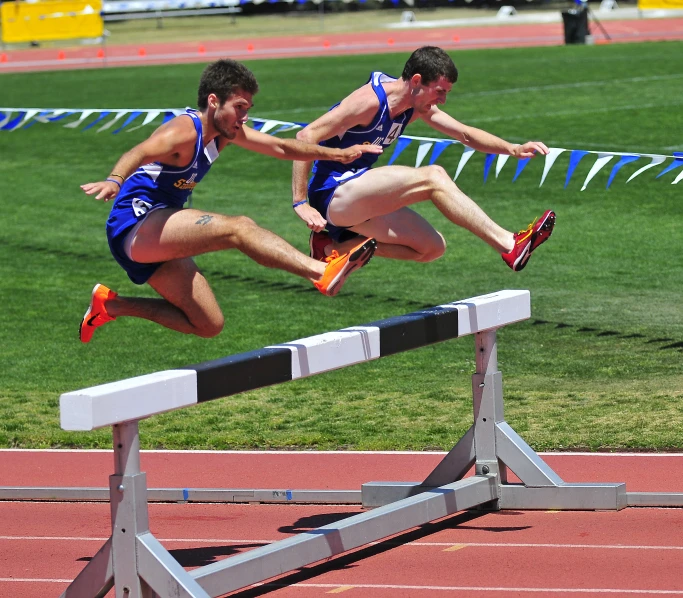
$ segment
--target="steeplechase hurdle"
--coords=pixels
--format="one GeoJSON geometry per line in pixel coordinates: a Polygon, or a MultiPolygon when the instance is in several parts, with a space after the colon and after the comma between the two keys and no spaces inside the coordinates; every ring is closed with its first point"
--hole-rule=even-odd
{"type": "Polygon", "coordinates": [[[643,492],[628,496],[623,483],[565,483],[504,420],[502,378],[497,362],[496,329],[530,318],[530,293],[524,290],[506,290],[367,324],[344,329],[178,369],[165,371],[63,394],[60,400],[61,427],[66,430],[87,431],[112,425],[115,469],[109,480],[112,535],[63,594],[62,598],[101,598],[115,585],[117,598],[199,598],[216,597],[470,508],[505,509],[612,510],[649,503],[643,492]],[[138,420],[158,414],[246,391],[314,375],[470,334],[475,334],[476,370],[472,378],[474,424],[423,482],[372,482],[362,485],[362,505],[373,509],[338,522],[187,572],[149,531],[146,476],[140,469],[138,420]],[[522,483],[508,483],[507,470],[512,470],[522,483]],[[474,466],[474,476],[463,477],[474,466]]]}

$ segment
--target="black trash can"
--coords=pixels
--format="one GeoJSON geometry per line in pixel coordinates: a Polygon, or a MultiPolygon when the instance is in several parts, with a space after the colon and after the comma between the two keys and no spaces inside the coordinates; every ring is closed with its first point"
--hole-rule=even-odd
{"type": "Polygon", "coordinates": [[[564,26],[565,44],[585,44],[588,33],[588,10],[584,7],[579,8],[562,11],[563,22],[564,26]]]}

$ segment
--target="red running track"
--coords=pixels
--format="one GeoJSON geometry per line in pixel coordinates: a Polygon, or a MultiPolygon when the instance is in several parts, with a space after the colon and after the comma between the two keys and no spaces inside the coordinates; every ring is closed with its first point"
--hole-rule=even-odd
{"type": "MultiPolygon", "coordinates": [[[[31,49],[0,52],[0,73],[9,72],[155,64],[170,64],[194,62],[208,62],[218,58],[231,57],[239,60],[274,58],[410,51],[425,44],[438,45],[449,50],[483,48],[559,45],[564,43],[563,25],[559,23],[546,24],[482,26],[434,29],[382,31],[352,34],[329,34],[301,36],[226,40],[213,40],[167,44],[87,46],[61,49],[31,49]]],[[[605,26],[613,42],[683,40],[683,18],[637,19],[607,22],[605,26]]],[[[597,29],[593,34],[597,44],[606,41],[597,29]]]]}
{"type": "MultiPolygon", "coordinates": [[[[291,574],[269,584],[240,592],[241,596],[310,597],[341,593],[350,598],[417,597],[447,596],[470,597],[683,596],[683,509],[630,508],[619,512],[536,512],[464,513],[291,574]]],[[[141,458],[151,487],[311,488],[358,489],[361,482],[376,480],[422,480],[443,455],[435,453],[255,453],[243,452],[177,453],[145,452],[141,458]]],[[[0,597],[33,598],[59,595],[110,534],[109,506],[105,503],[50,503],[0,502],[0,597]]],[[[316,505],[151,504],[150,529],[186,568],[197,567],[293,534],[324,525],[360,511],[360,507],[316,505]]],[[[567,481],[626,482],[628,491],[680,492],[683,454],[644,455],[576,454],[546,454],[542,457],[567,481]]],[[[105,486],[114,464],[111,451],[0,451],[0,478],[2,485],[37,486],[105,486]]]]}

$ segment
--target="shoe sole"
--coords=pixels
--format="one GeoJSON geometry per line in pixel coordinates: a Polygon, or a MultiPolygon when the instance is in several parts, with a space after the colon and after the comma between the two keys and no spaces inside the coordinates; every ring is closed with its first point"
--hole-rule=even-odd
{"type": "Polygon", "coordinates": [[[91,301],[89,306],[85,314],[79,327],[79,339],[84,343],[88,343],[92,337],[92,333],[87,340],[84,340],[83,333],[83,329],[87,322],[92,311],[94,301],[95,301],[96,292],[101,285],[99,282],[93,289],[91,296],[91,301]]]}
{"type": "Polygon", "coordinates": [[[369,239],[351,253],[347,262],[328,287],[325,293],[328,296],[335,296],[341,289],[346,280],[351,273],[367,264],[373,255],[376,248],[376,241],[373,239],[369,239]]]}
{"type": "Polygon", "coordinates": [[[523,253],[514,264],[514,270],[517,272],[521,271],[526,265],[533,251],[546,241],[551,235],[554,228],[556,216],[553,211],[549,211],[537,230],[533,234],[527,247],[523,253]],[[547,232],[547,235],[542,234],[547,232]]]}

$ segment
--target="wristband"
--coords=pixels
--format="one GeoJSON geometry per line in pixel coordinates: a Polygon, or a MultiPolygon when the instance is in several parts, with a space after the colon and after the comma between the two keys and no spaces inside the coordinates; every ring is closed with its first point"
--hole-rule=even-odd
{"type": "Polygon", "coordinates": [[[308,203],[308,201],[309,200],[306,199],[302,200],[293,204],[292,203],[292,208],[295,208],[306,203],[308,203]]]}
{"type": "Polygon", "coordinates": [[[119,189],[121,188],[121,183],[120,183],[116,180],[111,178],[107,178],[106,181],[111,182],[113,182],[118,185],[119,189]]]}

